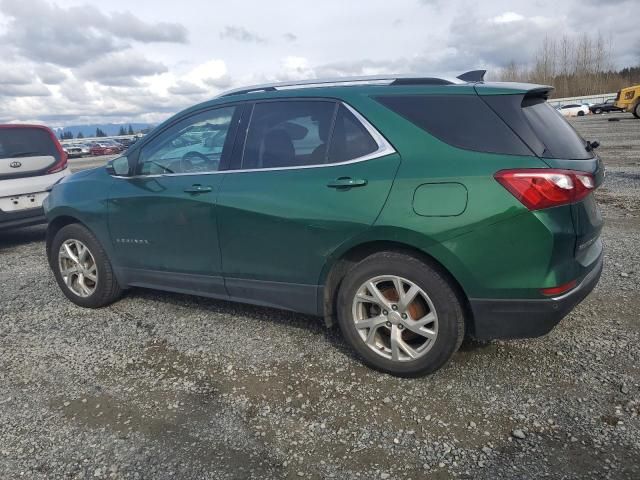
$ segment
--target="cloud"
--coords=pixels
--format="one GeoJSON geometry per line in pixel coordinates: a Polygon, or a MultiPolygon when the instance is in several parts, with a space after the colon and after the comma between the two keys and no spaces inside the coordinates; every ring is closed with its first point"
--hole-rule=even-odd
{"type": "Polygon", "coordinates": [[[139,54],[132,52],[119,52],[101,56],[75,70],[78,77],[97,82],[104,85],[115,86],[135,86],[139,85],[139,77],[143,77],[160,74],[168,71],[167,67],[162,63],[149,60],[139,54]]]}
{"type": "Polygon", "coordinates": [[[202,94],[207,93],[207,89],[194,83],[187,81],[180,80],[175,84],[169,87],[168,90],[169,93],[177,95],[198,95],[202,94]]]}
{"type": "Polygon", "coordinates": [[[50,90],[44,85],[40,83],[30,83],[32,84],[15,85],[4,84],[6,85],[0,85],[0,97],[39,97],[50,96],[51,94],[50,90]]]}
{"type": "Polygon", "coordinates": [[[51,85],[57,85],[61,83],[68,78],[68,75],[61,69],[49,64],[42,64],[36,67],[36,72],[41,81],[46,84],[51,85]]]}
{"type": "Polygon", "coordinates": [[[129,41],[146,42],[163,42],[186,43],[187,33],[184,26],[174,23],[147,23],[128,13],[105,14],[92,5],[84,5],[65,8],[40,0],[0,0],[0,10],[8,19],[4,32],[0,37],[0,43],[13,50],[22,57],[36,61],[42,61],[69,67],[81,65],[101,55],[129,47],[129,41]]]}
{"type": "Polygon", "coordinates": [[[4,63],[0,63],[0,85],[29,85],[33,80],[33,72],[28,68],[23,65],[12,63],[4,63]]]}
{"type": "Polygon", "coordinates": [[[266,39],[256,34],[249,31],[243,27],[234,25],[227,25],[220,34],[220,39],[229,39],[241,42],[248,43],[266,43],[266,39]]]}
{"type": "Polygon", "coordinates": [[[298,37],[294,34],[289,32],[282,35],[286,42],[295,42],[297,39],[298,37]]]}

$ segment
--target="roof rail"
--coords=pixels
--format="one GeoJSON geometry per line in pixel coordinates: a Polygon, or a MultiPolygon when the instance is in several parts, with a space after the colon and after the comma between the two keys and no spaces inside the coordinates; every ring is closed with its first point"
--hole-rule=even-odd
{"type": "Polygon", "coordinates": [[[343,77],[329,79],[313,79],[257,85],[235,89],[224,92],[218,96],[218,98],[256,92],[275,91],[282,89],[304,87],[316,87],[339,86],[370,84],[393,85],[442,85],[463,83],[462,79],[443,78],[433,77],[421,77],[401,75],[386,75],[378,76],[369,76],[343,77]]]}

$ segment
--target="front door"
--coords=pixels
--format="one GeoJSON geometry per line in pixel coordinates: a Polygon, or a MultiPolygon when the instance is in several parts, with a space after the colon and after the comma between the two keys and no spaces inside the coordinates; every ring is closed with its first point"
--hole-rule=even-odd
{"type": "Polygon", "coordinates": [[[291,100],[262,102],[254,104],[241,163],[225,176],[218,200],[218,216],[223,269],[228,293],[231,297],[316,314],[317,284],[327,258],[339,245],[369,228],[374,222],[385,202],[400,160],[393,148],[356,113],[340,103],[330,101],[291,100]]]}
{"type": "Polygon", "coordinates": [[[220,169],[231,146],[238,114],[236,107],[231,106],[204,111],[187,117],[162,132],[140,147],[135,176],[115,178],[109,197],[109,224],[112,242],[116,255],[116,263],[127,282],[132,285],[157,286],[175,290],[214,295],[225,293],[222,277],[215,204],[223,176],[220,169]]]}

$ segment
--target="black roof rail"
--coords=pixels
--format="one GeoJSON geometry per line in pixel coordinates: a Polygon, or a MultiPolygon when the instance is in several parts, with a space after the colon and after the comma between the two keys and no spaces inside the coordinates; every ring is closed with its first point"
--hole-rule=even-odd
{"type": "Polygon", "coordinates": [[[486,74],[486,70],[473,70],[464,73],[456,77],[460,80],[467,82],[480,82],[484,81],[484,75],[486,74]]]}
{"type": "Polygon", "coordinates": [[[408,78],[398,78],[391,83],[391,85],[450,85],[454,82],[442,78],[430,77],[410,77],[408,78]]]}

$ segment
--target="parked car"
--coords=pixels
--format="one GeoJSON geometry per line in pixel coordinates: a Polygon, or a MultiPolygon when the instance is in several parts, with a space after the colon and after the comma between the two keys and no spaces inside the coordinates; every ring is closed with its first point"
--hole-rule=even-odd
{"type": "Polygon", "coordinates": [[[558,108],[558,111],[564,116],[582,116],[590,113],[589,107],[587,105],[571,104],[563,105],[558,108]]]}
{"type": "Polygon", "coordinates": [[[46,197],[51,186],[69,174],[67,166],[67,157],[55,135],[49,128],[37,125],[0,125],[0,229],[32,225],[46,222],[42,206],[42,202],[46,197]]]}
{"type": "Polygon", "coordinates": [[[595,114],[615,112],[622,112],[623,109],[615,105],[615,100],[614,98],[608,99],[601,103],[591,105],[589,108],[590,111],[595,114]]]}
{"type": "Polygon", "coordinates": [[[118,139],[118,141],[123,147],[127,148],[134,144],[137,140],[137,137],[133,137],[131,138],[124,138],[118,139]]]}
{"type": "Polygon", "coordinates": [[[467,74],[468,81],[433,78],[389,78],[331,80],[261,86],[231,92],[177,114],[104,168],[81,172],[56,185],[45,205],[50,224],[46,243],[50,266],[63,293],[78,306],[97,308],[115,301],[126,288],[138,286],[282,308],[326,318],[327,325],[337,321],[345,338],[369,366],[397,375],[410,376],[436,371],[452,357],[466,335],[481,339],[533,337],[546,334],[596,286],[602,267],[601,217],[592,192],[603,182],[604,169],[594,150],[596,143],[587,142],[545,102],[552,86],[476,82],[467,74]],[[184,146],[214,133],[223,143],[205,142],[196,156],[187,157],[184,146]]]}
{"type": "Polygon", "coordinates": [[[67,155],[68,158],[78,158],[89,153],[88,149],[81,144],[73,143],[66,143],[62,145],[63,149],[67,155]]]}
{"type": "Polygon", "coordinates": [[[111,155],[120,153],[122,152],[122,148],[107,142],[95,142],[90,148],[90,154],[93,156],[111,155]]]}
{"type": "Polygon", "coordinates": [[[638,85],[627,87],[620,90],[617,94],[615,104],[617,107],[623,109],[623,111],[631,112],[636,118],[640,118],[640,83],[638,85]]]}

